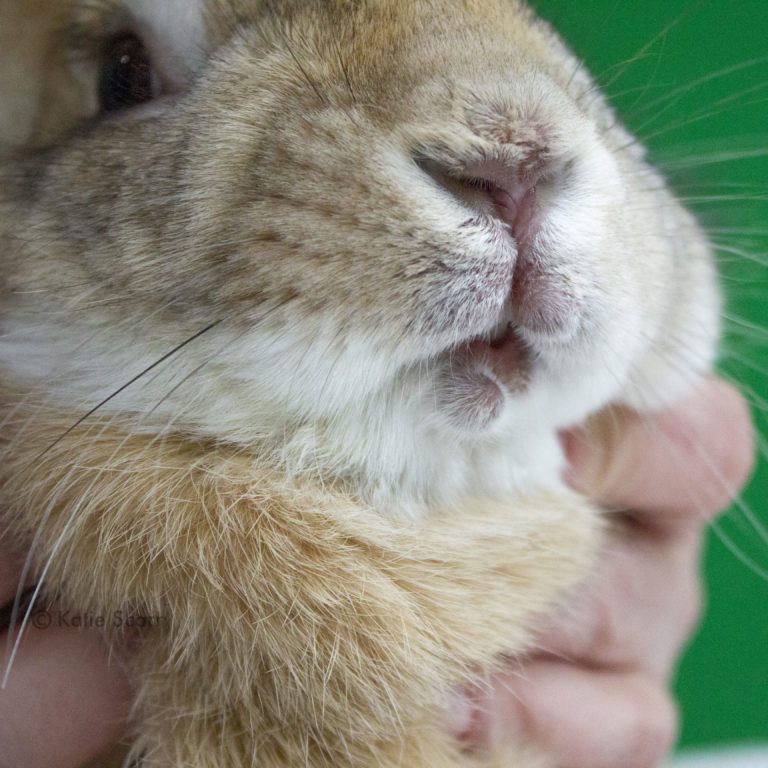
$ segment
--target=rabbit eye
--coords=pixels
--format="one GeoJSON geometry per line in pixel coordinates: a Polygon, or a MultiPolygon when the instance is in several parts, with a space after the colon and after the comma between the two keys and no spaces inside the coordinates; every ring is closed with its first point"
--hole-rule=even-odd
{"type": "Polygon", "coordinates": [[[155,94],[152,64],[147,48],[134,33],[122,33],[112,38],[105,47],[99,77],[99,98],[101,110],[105,112],[114,112],[142,104],[151,100],[155,94]]]}

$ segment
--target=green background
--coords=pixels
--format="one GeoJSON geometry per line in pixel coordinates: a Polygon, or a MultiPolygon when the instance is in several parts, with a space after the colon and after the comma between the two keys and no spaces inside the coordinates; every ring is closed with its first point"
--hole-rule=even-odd
{"type": "MultiPolygon", "coordinates": [[[[760,433],[767,436],[768,386],[768,334],[765,330],[768,301],[768,61],[768,23],[768,0],[702,2],[675,0],[533,0],[534,7],[557,28],[603,86],[626,123],[648,145],[651,157],[700,217],[718,247],[718,259],[727,301],[720,373],[737,382],[750,401],[760,433]]],[[[677,687],[683,718],[681,746],[741,741],[768,741],[768,538],[758,525],[768,526],[768,469],[763,444],[755,473],[743,497],[744,507],[736,506],[710,530],[706,554],[709,606],[699,634],[680,666],[677,687]]]]}

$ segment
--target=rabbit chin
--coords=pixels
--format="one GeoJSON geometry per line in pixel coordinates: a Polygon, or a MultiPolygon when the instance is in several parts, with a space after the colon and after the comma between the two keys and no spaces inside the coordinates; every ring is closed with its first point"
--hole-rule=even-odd
{"type": "MultiPolygon", "coordinates": [[[[633,394],[628,359],[606,370],[604,344],[586,345],[570,343],[555,349],[532,349],[513,325],[489,330],[487,340],[469,339],[440,354],[406,364],[394,360],[391,351],[360,332],[341,337],[332,323],[315,321],[288,331],[278,323],[244,331],[221,324],[198,336],[188,328],[164,328],[160,336],[150,337],[141,325],[132,330],[102,327],[89,334],[72,323],[53,323],[26,315],[28,323],[14,325],[0,342],[0,364],[24,386],[33,381],[40,397],[82,415],[100,406],[74,433],[95,437],[105,422],[115,421],[135,433],[158,435],[182,434],[241,445],[258,461],[271,463],[297,476],[339,485],[387,513],[421,515],[430,504],[452,504],[467,496],[506,496],[540,488],[559,488],[562,457],[556,431],[576,423],[606,403],[644,397],[648,406],[648,386],[633,394]],[[168,354],[186,339],[190,342],[173,354],[168,354]]],[[[670,367],[661,354],[656,360],[644,359],[643,369],[653,375],[659,406],[673,399],[695,374],[708,361],[699,359],[670,367]]],[[[710,358],[712,344],[699,348],[699,357],[710,358]]]]}
{"type": "MultiPolygon", "coordinates": [[[[74,339],[72,324],[29,324],[0,340],[0,360],[27,391],[32,380],[38,397],[73,414],[72,421],[100,406],[65,439],[94,440],[107,422],[160,438],[177,434],[238,444],[253,454],[255,461],[273,463],[300,477],[338,484],[386,512],[419,515],[429,503],[451,504],[466,494],[501,495],[557,485],[561,456],[555,428],[574,422],[594,407],[594,383],[569,388],[566,396],[545,376],[535,376],[522,391],[501,383],[500,401],[493,419],[483,423],[458,420],[445,399],[444,361],[434,360],[396,369],[387,354],[376,354],[367,340],[345,339],[341,349],[334,346],[335,334],[316,329],[301,343],[276,331],[244,334],[217,326],[124,388],[137,374],[153,365],[185,338],[181,331],[166,333],[163,340],[111,338],[109,329],[74,339]]],[[[564,374],[569,381],[584,379],[583,373],[564,374]]],[[[467,393],[470,398],[482,395],[482,389],[467,393]]]]}

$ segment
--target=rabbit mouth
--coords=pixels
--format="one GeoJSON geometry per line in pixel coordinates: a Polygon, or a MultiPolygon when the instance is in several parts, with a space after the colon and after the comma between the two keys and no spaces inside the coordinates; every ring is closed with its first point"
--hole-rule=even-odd
{"type": "Polygon", "coordinates": [[[517,327],[511,323],[506,323],[499,332],[492,334],[489,340],[474,340],[467,346],[467,353],[476,363],[487,367],[497,380],[503,384],[509,391],[520,391],[526,388],[530,380],[531,366],[531,350],[522,337],[517,327]]]}
{"type": "Polygon", "coordinates": [[[445,416],[456,426],[466,430],[475,430],[489,426],[500,417],[506,397],[526,391],[531,379],[532,361],[531,350],[522,337],[518,328],[511,322],[503,321],[489,337],[474,339],[452,350],[440,370],[438,381],[438,405],[445,416]]]}
{"type": "MultiPolygon", "coordinates": [[[[479,159],[457,159],[455,163],[431,158],[428,152],[417,158],[418,167],[472,215],[471,222],[498,245],[499,253],[510,260],[511,274],[490,281],[486,293],[496,298],[507,294],[503,316],[511,319],[527,342],[538,349],[561,347],[572,342],[582,329],[588,312],[574,279],[560,255],[547,244],[546,230],[553,191],[564,185],[573,173],[571,161],[566,157],[553,161],[542,148],[533,147],[523,159],[479,155],[479,159]]],[[[506,322],[495,333],[492,341],[500,342],[506,331],[506,322]]]]}

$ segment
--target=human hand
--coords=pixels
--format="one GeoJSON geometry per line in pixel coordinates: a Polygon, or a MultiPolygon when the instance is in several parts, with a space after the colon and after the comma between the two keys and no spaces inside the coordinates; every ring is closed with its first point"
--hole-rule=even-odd
{"type": "Polygon", "coordinates": [[[576,430],[563,437],[569,464],[567,482],[606,508],[631,511],[613,514],[609,544],[597,574],[570,601],[567,613],[541,634],[537,646],[547,650],[512,666],[486,690],[475,690],[457,700],[453,711],[452,730],[472,750],[526,742],[546,751],[560,768],[654,768],[666,757],[676,735],[676,711],[668,692],[669,677],[679,653],[696,624],[701,604],[698,559],[703,530],[715,513],[726,506],[747,477],[752,465],[753,437],[747,408],[739,395],[722,381],[710,380],[672,410],[649,418],[623,409],[604,422],[606,430],[598,443],[588,442],[583,431],[576,430]]]}
{"type": "MultiPolygon", "coordinates": [[[[132,701],[132,691],[119,663],[109,663],[109,653],[99,630],[71,628],[57,625],[38,629],[31,621],[26,628],[4,689],[0,689],[0,768],[74,768],[97,756],[124,731],[132,701]]],[[[15,597],[22,571],[23,558],[0,542],[0,606],[10,606],[15,597]]],[[[0,679],[5,674],[8,658],[8,631],[0,626],[0,679]]]]}

